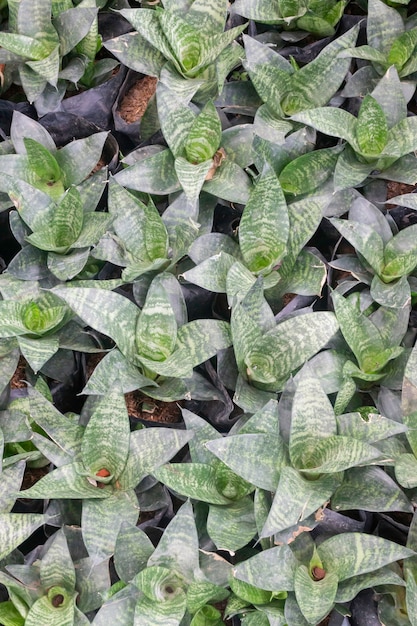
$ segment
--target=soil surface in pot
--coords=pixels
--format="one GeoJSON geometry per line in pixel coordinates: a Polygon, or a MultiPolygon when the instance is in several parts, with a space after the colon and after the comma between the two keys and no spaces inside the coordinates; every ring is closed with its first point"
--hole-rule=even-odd
{"type": "Polygon", "coordinates": [[[123,98],[120,104],[119,113],[123,120],[128,123],[132,123],[141,119],[146,109],[148,103],[150,99],[155,92],[157,83],[157,78],[149,76],[146,76],[133,84],[123,98]]]}

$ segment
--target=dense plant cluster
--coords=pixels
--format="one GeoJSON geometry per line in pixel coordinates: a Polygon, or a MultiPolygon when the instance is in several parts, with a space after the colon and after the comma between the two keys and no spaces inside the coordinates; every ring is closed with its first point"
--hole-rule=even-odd
{"type": "Polygon", "coordinates": [[[0,444],[2,455],[0,490],[0,623],[4,626],[222,626],[366,626],[417,626],[417,363],[415,307],[417,296],[417,108],[417,8],[414,2],[373,0],[158,0],[0,0],[0,444]],[[135,130],[116,117],[121,90],[133,76],[155,78],[156,87],[135,130]],[[141,413],[131,413],[131,398],[140,398],[141,413]],[[162,407],[169,419],[157,421],[162,407]]]}

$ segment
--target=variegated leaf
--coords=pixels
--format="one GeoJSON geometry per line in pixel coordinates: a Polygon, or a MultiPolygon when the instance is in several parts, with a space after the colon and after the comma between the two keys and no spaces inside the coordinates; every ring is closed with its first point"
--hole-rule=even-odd
{"type": "Polygon", "coordinates": [[[83,181],[93,170],[100,159],[107,136],[108,132],[100,132],[83,139],[79,139],[71,142],[56,152],[55,156],[63,172],[66,186],[77,185],[83,181]]]}
{"type": "Polygon", "coordinates": [[[170,570],[174,570],[182,575],[188,583],[192,582],[199,576],[199,547],[197,529],[192,505],[188,500],[179,509],[174,517],[167,526],[163,535],[157,546],[148,560],[148,567],[154,566],[158,566],[166,568],[170,570]]]}
{"type": "Polygon", "coordinates": [[[291,467],[283,467],[281,473],[280,479],[268,517],[261,533],[263,539],[288,528],[303,520],[323,506],[334,492],[341,482],[341,474],[329,474],[313,480],[307,480],[301,476],[299,472],[291,467]]]}
{"type": "Polygon", "coordinates": [[[331,176],[336,164],[339,155],[343,148],[342,146],[337,146],[333,148],[325,148],[307,153],[300,156],[289,163],[284,167],[279,176],[279,181],[284,192],[289,194],[298,195],[311,192],[321,185],[331,176]]]}
{"type": "Polygon", "coordinates": [[[359,467],[348,469],[344,474],[343,482],[336,490],[331,499],[332,508],[339,511],[348,510],[352,508],[370,511],[397,511],[410,512],[412,507],[410,502],[398,485],[382,468],[374,466],[368,467],[359,467]]]}
{"type": "Polygon", "coordinates": [[[106,41],[102,45],[125,65],[130,68],[138,72],[151,76],[158,77],[165,62],[165,56],[137,32],[129,32],[127,33],[106,41]]]}
{"type": "Polygon", "coordinates": [[[207,442],[205,447],[237,474],[254,485],[263,489],[274,491],[278,485],[280,471],[286,460],[286,455],[282,439],[277,434],[273,436],[269,433],[250,433],[233,435],[207,442]]]}
{"type": "Polygon", "coordinates": [[[292,372],[310,358],[326,344],[337,330],[338,326],[337,319],[330,313],[310,313],[286,320],[265,334],[245,356],[245,363],[249,371],[249,377],[256,385],[256,382],[267,383],[269,390],[277,391],[281,389],[292,372]]]}
{"type": "Polygon", "coordinates": [[[62,530],[56,533],[52,542],[47,552],[42,559],[40,567],[40,576],[41,584],[44,589],[48,589],[55,585],[63,586],[69,591],[74,591],[76,580],[75,570],[69,550],[66,538],[62,530]]]}
{"type": "Polygon", "coordinates": [[[337,575],[328,571],[322,580],[314,580],[311,576],[307,567],[301,564],[295,572],[294,583],[295,593],[298,604],[301,611],[309,623],[317,623],[327,616],[333,606],[337,592],[338,582],[337,575]]]}
{"type": "Polygon", "coordinates": [[[221,494],[216,485],[216,473],[215,468],[209,465],[197,463],[190,463],[184,464],[176,463],[163,466],[152,472],[157,479],[170,488],[184,496],[212,504],[216,504],[223,505],[230,504],[230,499],[221,494]]]}
{"type": "Polygon", "coordinates": [[[239,243],[241,252],[248,268],[255,273],[269,273],[273,267],[279,262],[285,253],[289,232],[289,220],[286,202],[279,182],[275,174],[272,170],[264,172],[251,192],[249,200],[244,209],[239,226],[239,243]]]}
{"type": "Polygon", "coordinates": [[[19,513],[0,513],[0,531],[1,541],[0,558],[3,559],[7,556],[33,533],[37,529],[46,522],[46,517],[40,514],[28,513],[23,514],[19,513]]]}
{"type": "Polygon", "coordinates": [[[67,289],[60,288],[53,290],[56,294],[68,303],[71,308],[88,324],[97,330],[109,336],[114,340],[121,351],[128,359],[133,360],[136,350],[134,345],[135,329],[139,309],[130,301],[119,294],[92,288],[79,288],[67,289]]]}
{"type": "Polygon", "coordinates": [[[149,359],[156,361],[163,361],[169,357],[173,352],[177,338],[177,324],[168,294],[163,283],[163,275],[158,275],[152,282],[148,291],[144,306],[138,317],[135,334],[136,347],[140,354],[149,359]]]}
{"type": "Polygon", "coordinates": [[[334,218],[328,220],[342,235],[366,260],[374,271],[380,275],[383,269],[384,249],[384,243],[381,237],[374,228],[365,223],[359,223],[353,219],[345,220],[334,218]]]}
{"type": "Polygon", "coordinates": [[[183,157],[177,157],[174,164],[175,172],[187,198],[192,204],[196,204],[201,190],[204,184],[209,171],[213,164],[213,160],[211,159],[198,163],[191,163],[183,157]]]}
{"type": "Polygon", "coordinates": [[[81,523],[83,539],[85,545],[91,558],[100,561],[109,558],[115,551],[116,540],[121,526],[124,523],[131,525],[136,525],[139,515],[139,506],[136,495],[133,490],[127,490],[125,491],[117,490],[104,500],[92,500],[87,499],[83,503],[81,523]],[[99,527],[100,532],[96,532],[99,527]]]}
{"type": "Polygon", "coordinates": [[[122,473],[119,477],[119,482],[122,490],[134,489],[144,477],[161,465],[168,462],[192,437],[192,433],[183,431],[164,428],[151,428],[138,431],[132,432],[130,438],[129,454],[126,465],[122,473]]]}
{"type": "Polygon", "coordinates": [[[256,534],[257,530],[255,520],[253,502],[251,498],[245,497],[226,506],[217,506],[212,503],[209,507],[209,511],[207,519],[207,530],[208,534],[219,550],[226,550],[232,553],[248,544],[256,534]]]}
{"type": "Polygon", "coordinates": [[[290,591],[294,590],[294,576],[298,562],[293,552],[288,545],[282,545],[263,551],[240,563],[234,568],[233,573],[234,577],[258,588],[271,591],[283,590],[290,591]]]}
{"type": "Polygon", "coordinates": [[[201,163],[212,158],[220,145],[222,129],[219,117],[215,107],[210,100],[205,106],[197,117],[195,117],[187,136],[184,147],[186,158],[190,163],[201,163]]]}
{"type": "Polygon", "coordinates": [[[355,532],[336,535],[324,541],[317,549],[325,570],[335,573],[340,581],[376,570],[390,563],[415,555],[413,551],[403,546],[378,536],[355,532]]]}
{"type": "Polygon", "coordinates": [[[149,193],[163,195],[178,191],[181,187],[175,172],[174,161],[174,157],[170,150],[164,149],[149,155],[145,153],[141,159],[129,167],[116,174],[115,178],[118,183],[128,188],[149,193]]]}
{"type": "Polygon", "coordinates": [[[86,468],[93,475],[102,470],[106,470],[106,476],[118,477],[122,472],[126,464],[128,452],[130,432],[128,415],[124,395],[117,390],[108,393],[99,403],[95,409],[85,429],[81,445],[81,455],[86,468]],[[113,445],[116,440],[118,445],[113,445]]]}
{"type": "Polygon", "coordinates": [[[382,153],[387,143],[388,137],[388,127],[384,112],[378,102],[372,96],[368,94],[364,99],[359,110],[355,131],[357,144],[360,152],[366,158],[374,158],[382,153]]]}

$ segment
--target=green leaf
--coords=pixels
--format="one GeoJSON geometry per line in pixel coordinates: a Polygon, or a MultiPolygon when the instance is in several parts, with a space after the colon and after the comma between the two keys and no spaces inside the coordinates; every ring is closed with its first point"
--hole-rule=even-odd
{"type": "Polygon", "coordinates": [[[237,474],[257,487],[271,491],[275,490],[279,480],[280,471],[285,462],[286,456],[282,439],[277,435],[258,433],[230,435],[221,439],[206,442],[206,448],[216,456],[237,474]]]}
{"type": "Polygon", "coordinates": [[[138,307],[128,299],[118,294],[94,288],[75,288],[69,289],[59,288],[54,290],[54,293],[66,301],[73,310],[78,315],[88,324],[97,330],[107,335],[113,339],[123,354],[132,360],[136,352],[134,344],[135,329],[137,317],[139,312],[138,307]]]}
{"type": "Polygon", "coordinates": [[[382,156],[392,157],[396,159],[413,152],[417,149],[417,119],[414,117],[408,117],[398,122],[395,126],[390,129],[388,135],[388,140],[383,151],[382,156]]]}
{"type": "Polygon", "coordinates": [[[43,588],[47,589],[56,585],[62,586],[72,592],[75,588],[76,579],[75,570],[64,533],[59,530],[54,536],[54,538],[47,552],[43,557],[40,566],[40,580],[43,588]]]}
{"type": "Polygon", "coordinates": [[[190,463],[184,464],[176,463],[161,467],[152,473],[155,477],[170,488],[184,496],[210,503],[223,505],[231,503],[230,499],[221,494],[216,485],[216,471],[214,467],[205,464],[195,463],[190,463]]]}
{"type": "Polygon", "coordinates": [[[222,131],[219,116],[213,103],[209,101],[198,116],[194,120],[184,145],[185,153],[187,160],[192,163],[201,163],[212,158],[220,145],[222,131]]]}
{"type": "Polygon", "coordinates": [[[174,164],[175,172],[182,187],[188,199],[192,204],[197,203],[200,192],[205,182],[207,176],[213,164],[212,159],[198,163],[191,163],[182,157],[177,157],[174,164]]]}
{"type": "Polygon", "coordinates": [[[417,263],[416,255],[417,247],[415,236],[417,232],[417,225],[412,225],[402,230],[387,243],[384,250],[384,266],[382,272],[382,277],[388,281],[411,273],[417,263]]]}
{"type": "Polygon", "coordinates": [[[344,139],[355,148],[356,144],[356,131],[357,121],[355,117],[343,109],[332,107],[324,107],[303,111],[292,115],[291,119],[310,126],[323,133],[328,135],[344,139]]]}
{"type": "Polygon", "coordinates": [[[344,298],[335,290],[332,295],[335,311],[340,327],[342,333],[346,341],[358,360],[361,369],[366,373],[371,373],[376,372],[384,366],[386,362],[380,358],[385,349],[382,339],[377,327],[359,310],[359,302],[344,298]]]}
{"type": "Polygon", "coordinates": [[[27,513],[23,514],[19,513],[0,513],[0,534],[1,540],[0,559],[3,559],[7,556],[33,533],[37,529],[44,524],[46,520],[44,515],[39,514],[27,513]]]}
{"type": "Polygon", "coordinates": [[[43,622],[47,622],[52,626],[72,626],[74,623],[74,615],[76,592],[69,593],[64,587],[58,586],[54,586],[49,589],[47,594],[35,601],[28,613],[25,620],[25,625],[30,626],[35,626],[43,622]]]}
{"type": "Polygon", "coordinates": [[[77,460],[72,463],[59,467],[41,478],[37,483],[28,489],[21,493],[26,497],[38,499],[43,498],[106,498],[110,496],[111,492],[104,488],[100,489],[92,484],[87,480],[88,472],[84,466],[77,460]]]}
{"type": "Polygon", "coordinates": [[[288,545],[282,545],[264,551],[240,563],[234,568],[233,573],[234,577],[247,583],[257,588],[274,592],[282,590],[291,591],[294,589],[294,577],[298,562],[292,551],[288,545]]]}
{"type": "Polygon", "coordinates": [[[151,600],[145,596],[139,599],[136,605],[133,626],[156,626],[160,624],[167,626],[179,626],[186,610],[186,598],[185,594],[181,589],[177,589],[176,595],[171,599],[167,599],[151,600]]]}
{"type": "Polygon", "coordinates": [[[289,218],[285,198],[278,180],[273,170],[266,170],[261,176],[251,193],[242,215],[239,227],[239,243],[241,252],[248,268],[255,273],[268,273],[281,259],[285,253],[287,241],[289,234],[289,218]]]}
{"type": "Polygon", "coordinates": [[[0,34],[0,46],[13,53],[22,57],[32,58],[34,60],[39,60],[48,55],[49,51],[48,47],[44,42],[35,40],[34,38],[26,36],[22,34],[2,32],[0,34]]]}
{"type": "Polygon", "coordinates": [[[316,377],[312,373],[309,367],[299,381],[294,395],[291,416],[291,426],[289,448],[289,452],[292,464],[300,469],[307,468],[315,453],[316,448],[322,440],[324,442],[336,434],[337,430],[335,417],[333,408],[327,396],[316,377]]]}
{"type": "Polygon", "coordinates": [[[364,99],[359,110],[356,127],[356,138],[360,152],[366,157],[375,157],[381,154],[386,145],[388,137],[388,127],[384,112],[379,104],[369,93],[364,99]]]}
{"type": "Polygon", "coordinates": [[[119,477],[125,466],[128,452],[130,432],[128,414],[123,394],[116,390],[111,392],[100,401],[93,413],[85,429],[81,446],[81,451],[83,462],[90,475],[94,476],[101,470],[108,470],[106,476],[119,477]],[[113,445],[116,440],[118,445],[113,445]]]}
{"type": "Polygon", "coordinates": [[[350,64],[350,60],[339,56],[341,51],[354,45],[358,34],[358,26],[354,26],[342,36],[329,43],[320,53],[317,57],[292,74],[289,83],[289,88],[281,103],[284,113],[290,115],[310,108],[323,106],[328,103],[343,81],[350,64]]]}
{"type": "Polygon", "coordinates": [[[343,482],[336,490],[331,500],[333,510],[351,510],[352,508],[370,511],[397,511],[410,512],[412,505],[397,484],[381,467],[365,467],[351,468],[345,472],[343,482]]]}
{"type": "Polygon", "coordinates": [[[177,61],[182,72],[186,74],[191,71],[199,65],[201,58],[200,42],[201,36],[195,28],[186,22],[178,12],[173,12],[169,10],[160,10],[157,14],[164,33],[172,50],[174,57],[177,61]]]}
{"type": "Polygon", "coordinates": [[[335,573],[340,581],[369,572],[374,571],[388,564],[415,555],[413,551],[381,537],[361,533],[349,532],[334,536],[320,544],[317,549],[325,570],[335,573]]]}
{"type": "Polygon", "coordinates": [[[413,454],[408,453],[406,454],[402,454],[396,459],[395,470],[395,475],[397,480],[401,486],[409,489],[417,486],[417,460],[413,454]]]}
{"type": "Polygon", "coordinates": [[[156,152],[154,150],[150,155],[145,153],[140,161],[121,171],[116,174],[115,178],[118,183],[131,189],[142,191],[149,193],[162,195],[174,192],[180,190],[180,184],[176,175],[174,165],[174,157],[170,150],[164,149],[156,152]]]}
{"type": "Polygon", "coordinates": [[[195,320],[184,325],[179,328],[177,338],[177,344],[180,350],[187,354],[193,368],[194,367],[216,355],[218,351],[228,348],[232,343],[232,339],[230,329],[230,325],[226,322],[218,320],[210,320],[195,320]]]}
{"type": "Polygon", "coordinates": [[[144,306],[138,318],[136,328],[135,338],[136,344],[139,354],[155,361],[163,361],[171,355],[174,349],[177,338],[177,324],[168,294],[163,283],[163,275],[158,275],[152,282],[148,292],[144,306]]]}
{"type": "Polygon", "coordinates": [[[370,292],[372,298],[382,306],[401,310],[409,305],[411,298],[410,286],[405,275],[398,280],[387,283],[382,281],[376,274],[372,280],[370,292]]]}
{"type": "Polygon", "coordinates": [[[123,471],[119,476],[119,482],[122,490],[126,490],[135,488],[143,478],[152,472],[158,467],[169,461],[189,440],[193,434],[189,432],[176,430],[165,428],[152,428],[136,431],[131,433],[130,438],[129,453],[126,465],[123,471]]]}
{"type": "Polygon", "coordinates": [[[283,168],[279,176],[279,181],[284,192],[295,195],[305,194],[311,192],[322,184],[331,176],[343,146],[337,146],[333,148],[325,148],[306,153],[296,158],[283,168]]]}
{"type": "Polygon", "coordinates": [[[103,500],[88,499],[83,502],[82,515],[81,521],[83,540],[86,547],[91,558],[99,562],[110,557],[114,553],[117,538],[121,526],[124,522],[130,525],[136,525],[139,515],[139,506],[136,495],[133,491],[124,491],[116,490],[109,497],[103,500]]]}
{"type": "Polygon", "coordinates": [[[58,163],[54,156],[44,146],[33,139],[27,137],[23,139],[28,159],[29,166],[41,181],[47,184],[55,183],[62,178],[62,173],[58,163]]]}
{"type": "Polygon", "coordinates": [[[261,537],[269,537],[298,523],[317,511],[329,499],[341,482],[341,476],[329,474],[315,480],[307,480],[296,470],[291,467],[282,467],[280,479],[268,517],[261,533],[261,537]]]}
{"type": "Polygon", "coordinates": [[[410,58],[414,50],[417,43],[417,29],[407,30],[398,37],[393,43],[388,54],[387,61],[390,66],[395,65],[399,73],[410,58]]]}
{"type": "Polygon", "coordinates": [[[79,184],[90,175],[100,159],[108,133],[103,131],[93,134],[86,138],[75,140],[71,142],[56,152],[55,157],[64,175],[64,179],[66,187],[79,184]]]}
{"type": "Polygon", "coordinates": [[[164,55],[136,32],[129,32],[127,33],[106,41],[102,45],[125,65],[130,68],[138,72],[151,76],[158,77],[165,62],[164,55]]]}
{"type": "Polygon", "coordinates": [[[121,580],[127,583],[131,581],[137,573],[146,567],[149,558],[152,554],[154,550],[154,546],[144,531],[135,526],[129,526],[124,523],[119,531],[114,552],[114,563],[117,574],[121,580]]]}
{"type": "Polygon", "coordinates": [[[188,501],[181,506],[176,514],[167,527],[157,546],[150,557],[148,563],[148,567],[155,566],[163,567],[176,572],[182,575],[188,583],[194,582],[199,574],[199,550],[197,529],[193,509],[191,503],[188,501]]]}
{"type": "Polygon", "coordinates": [[[338,576],[331,572],[327,572],[323,579],[319,580],[314,580],[310,575],[307,567],[302,565],[297,568],[295,573],[294,584],[296,598],[300,609],[307,620],[311,623],[317,623],[327,616],[333,606],[336,595],[338,584],[338,576]]]}
{"type": "Polygon", "coordinates": [[[370,163],[366,163],[359,161],[357,156],[353,149],[349,146],[345,146],[337,161],[334,173],[334,187],[335,191],[340,191],[354,187],[360,186],[372,172],[374,172],[377,165],[374,160],[370,163]]]}
{"type": "Polygon", "coordinates": [[[384,249],[384,243],[381,237],[374,228],[365,223],[360,223],[352,219],[346,220],[336,218],[332,218],[328,220],[342,235],[366,260],[375,272],[380,275],[383,269],[384,249]]]}
{"type": "Polygon", "coordinates": [[[403,21],[399,12],[394,8],[388,6],[380,0],[370,0],[368,7],[368,13],[367,34],[368,44],[387,55],[395,39],[403,33],[404,29],[403,21]]]}
{"type": "Polygon", "coordinates": [[[309,313],[286,320],[280,323],[265,334],[245,355],[245,363],[249,370],[249,379],[253,381],[267,382],[270,389],[276,391],[281,390],[284,384],[292,372],[324,347],[336,331],[338,327],[336,319],[331,313],[309,313]]]}
{"type": "Polygon", "coordinates": [[[253,502],[251,498],[245,497],[226,506],[217,506],[213,504],[210,505],[207,520],[207,532],[219,550],[225,550],[233,552],[247,545],[253,538],[256,534],[257,530],[255,520],[253,502]]]}

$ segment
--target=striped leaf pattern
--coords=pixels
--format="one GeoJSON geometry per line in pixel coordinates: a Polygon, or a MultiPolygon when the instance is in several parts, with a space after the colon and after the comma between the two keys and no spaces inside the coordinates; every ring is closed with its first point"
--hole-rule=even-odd
{"type": "Polygon", "coordinates": [[[207,521],[207,532],[219,550],[225,550],[233,552],[243,547],[253,539],[257,532],[253,508],[253,502],[248,496],[230,504],[227,507],[223,506],[210,505],[207,521]]]}
{"type": "Polygon", "coordinates": [[[279,436],[263,433],[243,434],[233,435],[220,439],[216,439],[206,443],[206,448],[237,474],[254,485],[265,490],[274,491],[278,485],[280,471],[286,460],[286,456],[283,442],[279,436]]]}
{"type": "Polygon", "coordinates": [[[192,433],[165,428],[159,428],[155,429],[146,429],[132,432],[130,438],[129,454],[125,468],[119,478],[121,489],[126,490],[135,488],[143,478],[152,472],[158,467],[169,461],[188,441],[192,437],[192,433]]]}
{"type": "Polygon", "coordinates": [[[60,586],[54,586],[49,590],[48,594],[38,599],[31,607],[26,617],[25,622],[28,626],[35,626],[43,622],[47,622],[51,626],[71,626],[74,622],[74,614],[76,593],[70,593],[60,586]],[[59,596],[59,599],[63,598],[63,602],[59,607],[55,607],[52,603],[54,597],[59,596]]]}
{"type": "Polygon", "coordinates": [[[288,92],[282,103],[284,113],[291,115],[302,110],[325,105],[341,85],[349,68],[350,60],[339,57],[339,53],[355,44],[358,33],[358,26],[354,26],[343,35],[327,45],[315,59],[293,74],[290,80],[288,92]]]}
{"type": "Polygon", "coordinates": [[[262,538],[269,537],[298,523],[320,508],[329,499],[341,482],[341,475],[333,474],[328,474],[312,481],[304,479],[299,472],[291,467],[284,467],[281,472],[280,480],[275,494],[269,514],[261,533],[262,538]]]}
{"type": "Polygon", "coordinates": [[[116,490],[109,497],[103,500],[86,499],[83,503],[81,522],[83,540],[91,558],[99,562],[110,557],[114,553],[117,537],[122,524],[126,524],[132,526],[136,524],[139,516],[139,506],[136,495],[133,490],[120,491],[116,490]]]}
{"type": "Polygon", "coordinates": [[[184,496],[213,504],[225,505],[230,504],[230,499],[221,494],[216,485],[216,472],[215,468],[209,465],[197,463],[180,464],[176,463],[160,467],[152,473],[157,479],[170,488],[184,496]]]}
{"type": "Polygon", "coordinates": [[[186,75],[194,70],[199,64],[201,60],[200,40],[202,35],[192,26],[177,12],[174,13],[168,10],[162,10],[158,12],[158,18],[166,38],[180,67],[180,71],[186,75]]]}
{"type": "Polygon", "coordinates": [[[277,391],[281,389],[293,370],[301,365],[324,347],[337,330],[338,324],[335,317],[330,313],[322,313],[309,313],[289,319],[279,324],[274,328],[266,333],[246,354],[245,359],[246,366],[250,369],[250,377],[252,381],[267,382],[267,389],[277,391]],[[303,332],[304,326],[308,328],[308,332],[303,332]]]}
{"type": "Polygon", "coordinates": [[[149,359],[156,361],[163,361],[172,354],[177,340],[177,324],[170,300],[163,283],[163,275],[159,275],[152,282],[149,288],[144,306],[139,315],[136,326],[135,336],[136,346],[140,354],[149,359]]]}
{"type": "Polygon", "coordinates": [[[281,186],[274,172],[270,170],[263,173],[251,193],[249,200],[244,209],[239,226],[239,243],[241,252],[248,268],[255,273],[268,273],[281,259],[285,253],[289,232],[289,220],[287,206],[281,186]]]}
{"type": "Polygon", "coordinates": [[[405,547],[377,536],[354,532],[341,535],[336,535],[324,541],[317,549],[325,570],[335,573],[340,581],[376,570],[388,564],[415,555],[413,551],[405,547]]]}
{"type": "Polygon", "coordinates": [[[157,626],[161,624],[165,624],[165,626],[179,626],[186,610],[186,595],[179,589],[177,593],[172,599],[167,599],[163,601],[159,599],[158,601],[152,600],[145,596],[141,597],[136,604],[134,617],[133,626],[157,626]]]}
{"type": "MultiPolygon", "coordinates": [[[[333,509],[340,511],[347,510],[351,507],[369,511],[397,511],[410,512],[412,506],[410,502],[398,485],[382,468],[375,466],[357,467],[349,469],[344,473],[343,482],[333,495],[331,500],[333,509]],[[372,485],[372,493],[369,493],[369,485],[372,485]]],[[[401,485],[400,475],[397,478],[401,485]]]]}
{"type": "Polygon", "coordinates": [[[291,427],[289,447],[291,462],[300,469],[307,466],[320,440],[325,440],[337,433],[336,420],[332,406],[326,394],[311,371],[308,368],[298,382],[293,401],[291,416],[291,427]]]}
{"type": "Polygon", "coordinates": [[[367,224],[358,222],[353,219],[345,220],[334,218],[328,219],[331,223],[354,248],[364,257],[371,267],[377,274],[381,274],[383,269],[384,249],[384,243],[381,237],[376,230],[367,224]]]}
{"type": "Polygon", "coordinates": [[[102,152],[108,133],[103,131],[98,133],[93,134],[86,138],[75,140],[67,144],[55,153],[55,157],[63,173],[66,187],[80,184],[92,171],[100,159],[102,152]]]}
{"type": "Polygon", "coordinates": [[[76,579],[74,566],[72,560],[68,547],[67,541],[62,530],[56,533],[52,542],[46,554],[42,559],[40,567],[40,576],[41,584],[44,589],[48,589],[54,586],[62,586],[68,591],[74,591],[76,579]]]}
{"type": "Polygon", "coordinates": [[[331,176],[342,148],[340,145],[333,148],[325,148],[306,153],[296,158],[285,166],[279,176],[279,181],[284,192],[289,194],[298,195],[311,192],[321,185],[331,176]]]}
{"type": "Polygon", "coordinates": [[[221,139],[221,123],[215,107],[213,103],[209,101],[198,116],[194,120],[187,137],[184,147],[187,160],[192,163],[201,163],[212,158],[219,147],[221,139]]]}
{"type": "Polygon", "coordinates": [[[330,611],[334,603],[338,586],[338,577],[333,573],[328,571],[322,580],[314,580],[311,576],[306,566],[301,565],[296,569],[294,580],[295,594],[300,610],[309,623],[316,624],[326,616],[330,611]]]}
{"type": "Polygon", "coordinates": [[[7,556],[33,533],[37,529],[45,523],[46,519],[44,515],[29,513],[24,514],[18,513],[0,513],[0,537],[1,539],[0,558],[3,559],[7,556]]]}
{"type": "Polygon", "coordinates": [[[81,445],[81,453],[84,465],[92,476],[102,469],[107,470],[110,475],[116,478],[122,473],[127,459],[130,435],[129,422],[124,396],[117,391],[113,391],[102,399],[93,413],[85,429],[81,445]],[[118,446],[113,445],[115,441],[119,442],[118,446]]]}
{"type": "Polygon", "coordinates": [[[288,545],[282,545],[263,551],[240,563],[234,568],[233,573],[234,577],[260,589],[272,591],[283,590],[292,591],[294,588],[294,577],[298,562],[293,552],[288,545]]]}
{"type": "Polygon", "coordinates": [[[199,557],[199,543],[193,508],[190,501],[186,501],[180,508],[175,516],[168,525],[160,541],[148,560],[148,567],[157,566],[166,568],[170,570],[174,570],[182,575],[187,582],[191,583],[200,574],[199,557]]]}
{"type": "Polygon", "coordinates": [[[139,310],[131,301],[118,294],[94,288],[75,288],[71,289],[59,288],[53,292],[67,302],[74,312],[78,315],[89,325],[113,339],[121,351],[128,359],[133,360],[135,353],[134,339],[136,323],[139,310]]]}
{"type": "Polygon", "coordinates": [[[375,157],[382,153],[386,145],[388,137],[388,127],[384,112],[378,103],[369,93],[364,99],[359,110],[355,132],[358,146],[361,154],[366,157],[375,157]]]}

